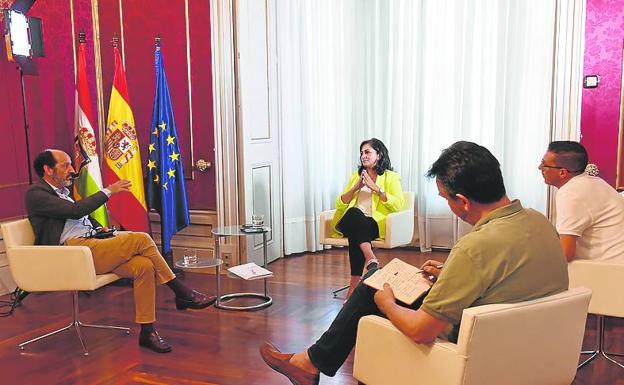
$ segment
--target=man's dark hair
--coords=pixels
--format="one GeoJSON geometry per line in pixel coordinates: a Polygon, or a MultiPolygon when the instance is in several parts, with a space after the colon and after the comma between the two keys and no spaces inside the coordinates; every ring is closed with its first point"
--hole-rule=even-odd
{"type": "Polygon", "coordinates": [[[459,141],[444,150],[440,156],[432,165],[426,176],[430,178],[436,177],[451,196],[459,193],[478,203],[493,203],[499,201],[506,193],[499,162],[488,149],[475,143],[464,141],[459,141]]]}
{"type": "Polygon", "coordinates": [[[43,177],[44,173],[44,164],[52,168],[57,164],[57,162],[53,155],[52,150],[45,150],[38,154],[34,160],[33,165],[35,171],[39,177],[43,177]]]}
{"type": "MultiPolygon", "coordinates": [[[[376,175],[382,175],[387,170],[393,170],[389,156],[388,150],[381,140],[374,138],[370,138],[372,139],[365,140],[360,144],[359,148],[361,152],[363,146],[367,144],[371,146],[380,156],[380,158],[375,167],[376,175]]],[[[360,160],[360,165],[358,169],[358,173],[361,174],[365,167],[361,165],[361,158],[360,160]]]]}
{"type": "Polygon", "coordinates": [[[584,172],[588,162],[588,155],[586,150],[583,145],[578,142],[572,141],[552,141],[548,147],[548,152],[556,153],[556,166],[566,168],[571,173],[579,173],[584,172]]]}

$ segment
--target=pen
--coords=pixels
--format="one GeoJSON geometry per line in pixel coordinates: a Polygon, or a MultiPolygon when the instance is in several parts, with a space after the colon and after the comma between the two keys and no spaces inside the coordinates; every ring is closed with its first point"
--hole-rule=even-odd
{"type": "MultiPolygon", "coordinates": [[[[425,275],[430,280],[434,281],[436,277],[434,275],[430,274],[428,274],[425,270],[421,270],[421,273],[425,275]]],[[[432,266],[438,269],[442,269],[444,265],[445,264],[440,264],[432,266]]]]}
{"type": "MultiPolygon", "coordinates": [[[[442,269],[444,265],[445,264],[440,264],[436,265],[431,265],[437,269],[442,269]]],[[[421,270],[422,272],[426,272],[422,269],[421,270]]]]}

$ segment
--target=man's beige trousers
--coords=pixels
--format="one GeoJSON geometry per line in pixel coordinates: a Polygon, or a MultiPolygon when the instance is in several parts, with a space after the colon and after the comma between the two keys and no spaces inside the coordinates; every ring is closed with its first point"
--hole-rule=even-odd
{"type": "Polygon", "coordinates": [[[159,252],[157,247],[149,235],[145,233],[135,232],[119,232],[113,237],[104,239],[84,238],[76,238],[65,241],[65,245],[76,246],[87,246],[92,252],[96,273],[100,274],[112,272],[122,277],[134,279],[134,294],[136,323],[155,323],[155,307],[156,285],[165,283],[175,278],[175,276],[159,252]]]}

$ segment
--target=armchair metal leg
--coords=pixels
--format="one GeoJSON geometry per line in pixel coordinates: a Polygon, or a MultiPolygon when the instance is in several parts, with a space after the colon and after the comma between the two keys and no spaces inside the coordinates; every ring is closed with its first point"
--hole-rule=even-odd
{"type": "Polygon", "coordinates": [[[342,287],[341,287],[333,291],[332,292],[333,297],[336,298],[338,294],[339,293],[348,289],[349,287],[349,285],[347,285],[342,287]]]}
{"type": "Polygon", "coordinates": [[[130,334],[130,328],[106,325],[85,324],[80,321],[79,315],[78,296],[78,292],[72,292],[73,312],[73,320],[66,326],[30,340],[24,342],[18,345],[20,350],[24,350],[25,346],[29,344],[43,339],[59,333],[74,327],[83,350],[83,355],[87,356],[89,354],[87,350],[82,334],[81,327],[99,328],[106,329],[111,329],[124,331],[126,335],[130,334]]]}
{"type": "Polygon", "coordinates": [[[597,322],[596,343],[596,349],[592,350],[581,351],[581,354],[590,354],[591,356],[577,366],[577,370],[581,368],[586,365],[597,357],[600,353],[602,345],[602,339],[601,335],[603,334],[604,322],[603,316],[599,315],[596,321],[597,322]]]}
{"type": "MultiPolygon", "coordinates": [[[[614,363],[622,368],[624,368],[624,365],[618,362],[610,356],[607,352],[603,351],[604,352],[601,352],[604,357],[613,363],[614,363]]],[[[615,354],[618,356],[623,356],[623,354],[615,354]]],[[[613,355],[615,355],[614,353],[613,355]]]]}
{"type": "Polygon", "coordinates": [[[74,324],[77,335],[83,350],[83,355],[86,356],[89,354],[86,348],[86,344],[85,344],[84,340],[80,327],[80,325],[79,321],[74,321],[73,325],[74,324]]]}
{"type": "Polygon", "coordinates": [[[64,327],[50,332],[43,335],[30,340],[28,340],[18,345],[18,347],[22,350],[24,350],[24,347],[29,344],[48,337],[57,334],[70,328],[74,325],[71,322],[70,324],[64,327]]]}
{"type": "Polygon", "coordinates": [[[597,315],[597,346],[595,350],[586,351],[582,351],[581,354],[590,354],[592,355],[576,367],[579,369],[586,365],[592,361],[600,355],[601,355],[610,361],[616,364],[622,368],[624,368],[624,365],[616,361],[612,356],[618,356],[620,357],[624,356],[624,353],[616,353],[606,352],[604,349],[605,320],[603,315],[597,315]]]}
{"type": "Polygon", "coordinates": [[[92,328],[106,329],[113,330],[119,330],[123,331],[127,334],[130,334],[130,329],[125,327],[114,326],[110,325],[88,324],[87,324],[80,322],[79,321],[79,325],[83,327],[92,328]]]}

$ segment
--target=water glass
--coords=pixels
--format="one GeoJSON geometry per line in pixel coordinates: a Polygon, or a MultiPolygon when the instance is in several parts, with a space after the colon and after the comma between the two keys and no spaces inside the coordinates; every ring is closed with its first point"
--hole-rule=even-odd
{"type": "Polygon", "coordinates": [[[188,266],[197,263],[197,253],[196,249],[188,248],[184,250],[183,259],[183,264],[188,266]]]}
{"type": "Polygon", "coordinates": [[[253,214],[252,217],[252,225],[255,227],[262,227],[264,224],[264,215],[258,214],[253,214]]]}

